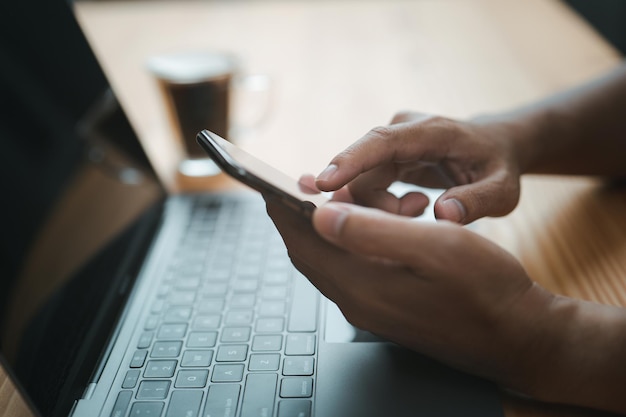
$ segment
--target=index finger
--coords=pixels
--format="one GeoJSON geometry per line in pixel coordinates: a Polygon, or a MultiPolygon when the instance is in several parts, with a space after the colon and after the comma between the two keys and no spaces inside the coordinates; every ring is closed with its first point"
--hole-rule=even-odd
{"type": "Polygon", "coordinates": [[[363,137],[333,158],[329,165],[316,179],[316,187],[323,191],[334,191],[344,186],[361,174],[381,165],[397,162],[405,162],[415,160],[438,162],[445,156],[450,132],[446,125],[435,124],[431,130],[430,125],[427,121],[418,123],[400,123],[392,125],[373,128],[363,137]],[[424,130],[429,127],[428,133],[424,130]]]}

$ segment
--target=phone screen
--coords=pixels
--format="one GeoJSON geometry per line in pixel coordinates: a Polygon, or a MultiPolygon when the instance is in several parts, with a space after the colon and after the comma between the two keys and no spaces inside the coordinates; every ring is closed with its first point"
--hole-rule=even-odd
{"type": "Polygon", "coordinates": [[[316,190],[312,190],[291,177],[249,154],[230,142],[207,130],[202,130],[197,136],[197,141],[222,170],[243,183],[264,194],[269,194],[277,198],[286,204],[308,215],[318,206],[326,202],[327,198],[316,190]]]}

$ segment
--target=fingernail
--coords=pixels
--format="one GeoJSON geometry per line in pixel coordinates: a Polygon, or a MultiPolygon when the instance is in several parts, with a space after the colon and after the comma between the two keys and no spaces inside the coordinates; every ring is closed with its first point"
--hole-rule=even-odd
{"type": "Polygon", "coordinates": [[[319,228],[322,233],[330,237],[338,237],[342,229],[350,210],[345,204],[327,203],[321,207],[321,211],[320,212],[321,216],[319,224],[319,228]]]}
{"type": "Polygon", "coordinates": [[[317,180],[325,181],[329,181],[337,170],[338,166],[334,164],[330,164],[318,175],[317,180]]]}
{"type": "Polygon", "coordinates": [[[466,210],[462,203],[458,200],[453,198],[445,201],[441,204],[445,207],[446,215],[446,219],[452,221],[459,223],[462,223],[466,216],[467,215],[466,210]]]}

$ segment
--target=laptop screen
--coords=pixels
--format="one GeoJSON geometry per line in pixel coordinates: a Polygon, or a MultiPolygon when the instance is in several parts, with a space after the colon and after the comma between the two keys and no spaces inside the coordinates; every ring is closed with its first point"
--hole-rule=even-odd
{"type": "Polygon", "coordinates": [[[164,194],[130,125],[114,96],[72,13],[71,6],[62,0],[22,0],[0,3],[0,166],[4,197],[0,206],[2,229],[0,236],[0,354],[27,393],[36,408],[43,416],[66,415],[94,374],[94,369],[112,331],[135,273],[135,261],[139,261],[144,250],[142,237],[150,235],[158,218],[158,203],[164,194]]]}

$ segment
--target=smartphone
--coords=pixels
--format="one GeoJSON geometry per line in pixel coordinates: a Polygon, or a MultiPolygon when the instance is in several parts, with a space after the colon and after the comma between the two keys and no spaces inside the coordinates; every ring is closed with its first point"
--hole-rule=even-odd
{"type": "Polygon", "coordinates": [[[310,216],[315,208],[328,200],[324,195],[300,183],[296,180],[249,154],[230,142],[207,130],[203,130],[197,134],[197,140],[200,145],[223,171],[234,178],[265,195],[270,195],[290,207],[310,216]]]}

